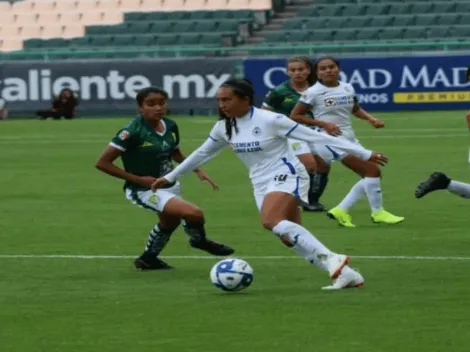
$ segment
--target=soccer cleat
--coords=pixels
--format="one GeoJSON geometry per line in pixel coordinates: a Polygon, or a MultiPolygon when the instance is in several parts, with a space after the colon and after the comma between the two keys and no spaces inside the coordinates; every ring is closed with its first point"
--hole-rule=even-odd
{"type": "Polygon", "coordinates": [[[322,290],[338,290],[346,288],[362,287],[365,281],[362,275],[348,266],[345,266],[342,271],[338,278],[334,281],[332,285],[328,286],[322,287],[322,290]]]}
{"type": "Polygon", "coordinates": [[[381,209],[371,214],[371,218],[374,223],[395,224],[397,224],[402,222],[406,219],[404,217],[396,216],[389,212],[384,210],[385,209],[381,209]]]}
{"type": "Polygon", "coordinates": [[[135,268],[142,271],[147,270],[167,270],[172,269],[174,268],[163,261],[155,257],[152,258],[142,255],[135,259],[134,264],[135,268]]]}
{"type": "Polygon", "coordinates": [[[340,226],[351,228],[357,227],[351,222],[352,218],[350,214],[346,211],[338,207],[336,207],[331,209],[327,212],[327,216],[331,219],[336,220],[340,226]]]}
{"type": "Polygon", "coordinates": [[[341,274],[342,270],[350,261],[350,257],[340,254],[330,253],[325,260],[325,263],[329,273],[330,277],[330,278],[335,279],[341,274]]]}
{"type": "Polygon", "coordinates": [[[205,251],[212,255],[219,256],[226,256],[230,255],[234,253],[234,249],[226,245],[217,243],[217,242],[207,239],[198,240],[191,238],[189,242],[191,247],[205,251]]]}
{"type": "Polygon", "coordinates": [[[323,212],[326,210],[324,206],[320,203],[310,203],[312,204],[302,202],[302,204],[301,205],[303,210],[309,212],[323,212]]]}
{"type": "Polygon", "coordinates": [[[421,198],[427,194],[434,191],[448,188],[451,181],[451,179],[447,177],[444,173],[438,172],[434,172],[427,180],[419,184],[415,192],[415,198],[421,198]]]}

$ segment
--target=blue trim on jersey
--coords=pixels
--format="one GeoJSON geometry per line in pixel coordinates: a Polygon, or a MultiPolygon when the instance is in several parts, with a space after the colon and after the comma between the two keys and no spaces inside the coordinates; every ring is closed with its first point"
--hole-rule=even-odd
{"type": "Polygon", "coordinates": [[[296,198],[299,199],[301,198],[299,192],[299,184],[300,178],[298,175],[296,178],[296,187],[293,193],[296,198]]]}
{"type": "Polygon", "coordinates": [[[284,163],[289,169],[292,175],[295,175],[296,173],[295,167],[288,161],[287,160],[284,156],[282,159],[281,157],[281,159],[284,163]]]}
{"type": "Polygon", "coordinates": [[[254,113],[254,109],[253,105],[250,109],[250,119],[252,119],[254,113]]]}
{"type": "Polygon", "coordinates": [[[331,148],[330,146],[326,145],[324,146],[332,153],[335,160],[339,160],[340,157],[338,153],[331,148]]]}
{"type": "Polygon", "coordinates": [[[289,130],[286,134],[287,137],[294,129],[295,129],[299,126],[298,122],[296,125],[289,130]]]}
{"type": "Polygon", "coordinates": [[[210,135],[208,137],[215,142],[218,142],[218,140],[214,138],[210,135]]]}

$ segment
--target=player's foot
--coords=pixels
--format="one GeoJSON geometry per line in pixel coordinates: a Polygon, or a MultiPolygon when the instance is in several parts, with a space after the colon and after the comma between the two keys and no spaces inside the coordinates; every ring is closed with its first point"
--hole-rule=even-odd
{"type": "Polygon", "coordinates": [[[326,210],[324,206],[320,203],[313,203],[311,204],[302,202],[302,208],[304,211],[311,212],[322,212],[326,210]]]}
{"type": "Polygon", "coordinates": [[[172,269],[174,268],[156,257],[150,257],[143,254],[135,259],[134,264],[135,268],[139,270],[165,270],[172,269]]]}
{"type": "Polygon", "coordinates": [[[427,194],[434,191],[448,188],[451,181],[451,179],[447,177],[444,173],[438,172],[434,172],[427,180],[419,184],[415,192],[415,198],[421,198],[427,194]]]}
{"type": "Polygon", "coordinates": [[[322,287],[322,290],[338,290],[346,288],[362,287],[365,281],[362,275],[348,266],[345,266],[338,277],[333,283],[332,285],[328,286],[322,287]]]}
{"type": "Polygon", "coordinates": [[[340,275],[342,270],[350,261],[350,257],[340,254],[332,253],[325,259],[326,265],[326,266],[329,272],[330,278],[335,279],[340,275]]]}
{"type": "Polygon", "coordinates": [[[352,218],[350,214],[346,211],[338,207],[336,207],[331,209],[327,212],[327,216],[332,219],[337,221],[340,226],[349,227],[347,228],[352,228],[356,227],[352,222],[352,218]]]}
{"type": "Polygon", "coordinates": [[[200,240],[196,240],[192,238],[191,240],[190,238],[190,244],[192,248],[194,248],[202,250],[207,252],[210,254],[217,256],[226,256],[230,255],[234,253],[234,249],[226,245],[217,243],[217,242],[207,239],[200,240]]]}
{"type": "Polygon", "coordinates": [[[383,209],[381,209],[371,214],[371,218],[374,223],[395,224],[397,224],[402,222],[406,219],[403,217],[397,216],[383,209]]]}

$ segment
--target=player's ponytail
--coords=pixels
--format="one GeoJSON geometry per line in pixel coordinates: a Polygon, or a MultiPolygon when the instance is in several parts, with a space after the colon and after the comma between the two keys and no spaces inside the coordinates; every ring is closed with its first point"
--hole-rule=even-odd
{"type": "MultiPolygon", "coordinates": [[[[226,87],[232,89],[235,95],[241,98],[247,98],[251,107],[254,101],[254,90],[252,85],[250,81],[246,79],[229,79],[222,84],[221,87],[226,87]]],[[[225,119],[225,130],[228,141],[233,137],[233,131],[238,134],[238,130],[236,118],[226,116],[219,107],[219,114],[220,120],[225,119]]]]}

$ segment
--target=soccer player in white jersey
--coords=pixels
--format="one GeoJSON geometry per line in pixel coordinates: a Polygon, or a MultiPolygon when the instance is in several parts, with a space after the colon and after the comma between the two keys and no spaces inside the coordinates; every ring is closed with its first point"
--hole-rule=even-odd
{"type": "MultiPolygon", "coordinates": [[[[384,128],[384,122],[375,118],[362,109],[359,105],[352,85],[339,81],[340,66],[338,61],[331,57],[320,57],[314,65],[318,80],[313,86],[306,90],[293,110],[290,117],[297,122],[315,127],[323,133],[332,135],[343,141],[348,141],[360,148],[364,148],[355,137],[355,133],[352,127],[351,114],[370,123],[375,128],[384,128]],[[309,110],[313,113],[314,119],[305,115],[309,110]]],[[[377,223],[396,224],[402,222],[404,218],[392,214],[382,208],[381,171],[378,165],[369,161],[362,160],[353,155],[346,153],[337,153],[327,146],[320,146],[316,143],[313,147],[321,158],[327,161],[340,160],[344,165],[362,177],[352,188],[339,205],[327,212],[328,216],[336,221],[341,225],[347,227],[354,227],[349,210],[356,202],[364,196],[368,199],[372,212],[371,217],[373,222],[377,223]]]]}
{"type": "MultiPolygon", "coordinates": [[[[311,86],[316,76],[313,72],[313,65],[309,58],[300,56],[294,56],[287,60],[286,72],[290,79],[282,83],[271,90],[266,97],[261,108],[289,116],[304,91],[311,86]]],[[[318,172],[317,162],[324,164],[324,160],[316,160],[307,142],[289,139],[291,147],[297,157],[306,168],[310,178],[310,185],[308,197],[308,203],[302,204],[304,210],[313,212],[326,210],[319,200],[327,185],[328,181],[328,174],[324,173],[318,172]]]]}
{"type": "Polygon", "coordinates": [[[311,263],[327,271],[332,279],[336,279],[334,283],[324,289],[337,289],[361,286],[364,282],[363,277],[347,265],[350,260],[349,256],[334,253],[321,243],[317,238],[301,225],[300,200],[306,200],[309,184],[309,178],[305,168],[295,156],[289,146],[287,137],[305,141],[322,143],[332,150],[339,152],[345,151],[366,160],[384,165],[388,160],[382,154],[359,148],[355,144],[314,131],[296,123],[284,115],[253,107],[253,87],[247,80],[230,79],[220,86],[217,95],[221,118],[212,129],[207,140],[184,161],[171,172],[155,181],[151,187],[154,191],[176,180],[183,174],[189,172],[209,159],[224,147],[229,146],[237,155],[249,170],[249,174],[254,190],[255,201],[260,213],[262,223],[265,228],[272,231],[284,244],[311,263]]]}

